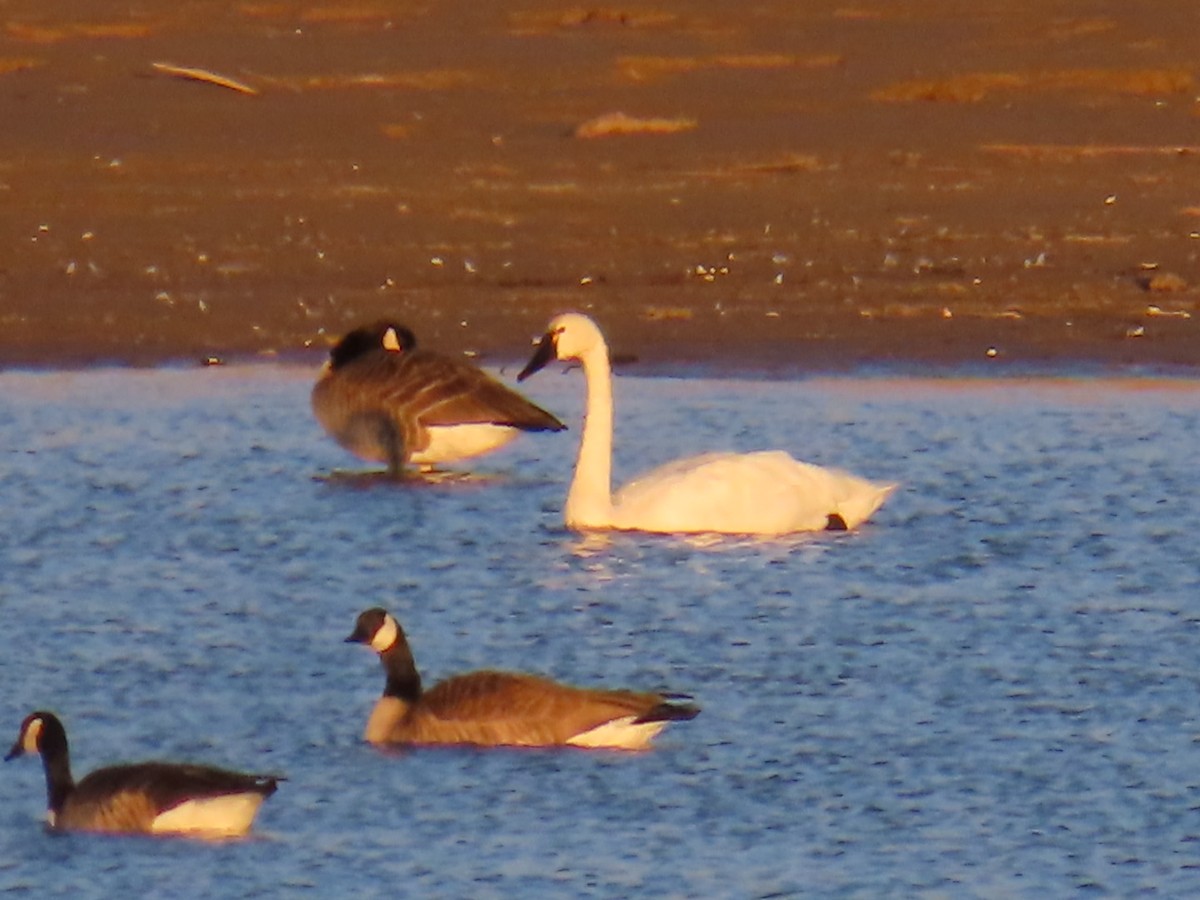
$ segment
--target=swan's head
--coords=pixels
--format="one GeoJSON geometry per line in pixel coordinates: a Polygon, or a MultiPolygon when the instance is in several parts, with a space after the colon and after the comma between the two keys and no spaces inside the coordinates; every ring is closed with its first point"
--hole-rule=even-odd
{"type": "Polygon", "coordinates": [[[531,359],[517,377],[519,382],[542,368],[552,360],[581,360],[598,350],[604,351],[606,347],[601,331],[589,317],[577,313],[566,313],[557,316],[551,320],[531,359]]]}
{"type": "Polygon", "coordinates": [[[381,353],[410,353],[416,348],[416,339],[412,331],[404,326],[391,322],[381,321],[357,328],[343,336],[330,351],[329,368],[335,370],[367,355],[381,353]]]}

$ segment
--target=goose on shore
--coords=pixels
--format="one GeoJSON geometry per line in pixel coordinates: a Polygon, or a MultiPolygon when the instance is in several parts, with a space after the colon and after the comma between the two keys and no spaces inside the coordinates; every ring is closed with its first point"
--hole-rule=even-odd
{"type": "Polygon", "coordinates": [[[565,524],[575,530],[615,529],[663,533],[709,533],[778,535],[792,532],[853,529],[871,516],[894,490],[895,485],[873,483],[843,471],[802,463],[781,450],[746,453],[711,453],[673,461],[636,477],[613,496],[611,488],[613,433],[612,376],[607,345],[597,325],[585,315],[570,313],[554,317],[528,364],[517,377],[520,382],[555,359],[580,361],[586,384],[586,410],[575,471],[564,508],[565,524]]]}
{"type": "Polygon", "coordinates": [[[276,791],[279,776],[245,774],[204,765],[152,762],[116,765],[95,770],[76,783],[72,777],[66,732],[60,720],[52,712],[36,711],[24,718],[18,736],[5,761],[33,752],[42,755],[48,798],[47,823],[54,830],[184,835],[208,838],[234,837],[247,833],[262,802],[276,791]]]}
{"type": "Polygon", "coordinates": [[[349,331],[332,349],[311,394],[311,405],[318,423],[343,447],[366,461],[386,463],[391,474],[398,477],[409,463],[423,468],[463,460],[498,449],[524,431],[560,431],[567,427],[558,419],[470,363],[419,348],[412,332],[399,324],[382,321],[349,331]]]}
{"type": "Polygon", "coordinates": [[[700,709],[656,693],[576,688],[533,675],[493,671],[480,671],[451,677],[424,692],[404,630],[386,610],[374,607],[359,614],[354,631],[345,641],[368,645],[378,653],[386,674],[385,689],[369,717],[363,739],[374,744],[514,746],[543,747],[565,745],[588,748],[643,750],[670,721],[694,719],[700,709]]]}

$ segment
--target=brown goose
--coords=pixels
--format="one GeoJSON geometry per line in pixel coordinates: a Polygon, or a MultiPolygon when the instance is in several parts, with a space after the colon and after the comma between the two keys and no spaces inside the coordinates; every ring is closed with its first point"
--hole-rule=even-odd
{"type": "Polygon", "coordinates": [[[419,349],[412,331],[400,325],[383,321],[349,331],[333,348],[311,394],[312,409],[319,423],[343,448],[368,461],[386,463],[392,476],[399,476],[408,462],[423,467],[466,459],[495,450],[515,438],[520,431],[559,431],[567,427],[556,417],[467,362],[419,349]]]}
{"type": "Polygon", "coordinates": [[[148,762],[112,766],[95,770],[76,783],[71,774],[67,736],[61,721],[52,713],[38,710],[25,718],[6,761],[28,753],[41,754],[48,793],[47,822],[52,829],[59,830],[186,835],[213,838],[238,836],[247,833],[262,802],[276,791],[279,776],[245,774],[203,765],[148,762]]]}
{"type": "Polygon", "coordinates": [[[661,694],[575,688],[533,675],[491,671],[482,671],[451,677],[425,693],[402,627],[384,608],[373,608],[361,613],[347,642],[367,644],[379,654],[387,676],[385,688],[367,723],[363,739],[376,744],[519,746],[571,746],[633,750],[646,748],[669,721],[693,719],[700,711],[695,705],[670,701],[661,694]]]}

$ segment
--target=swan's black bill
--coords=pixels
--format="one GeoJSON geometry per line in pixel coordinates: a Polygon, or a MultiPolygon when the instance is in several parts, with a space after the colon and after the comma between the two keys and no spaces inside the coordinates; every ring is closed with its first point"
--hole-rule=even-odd
{"type": "Polygon", "coordinates": [[[556,336],[553,332],[547,332],[542,338],[537,346],[531,359],[517,376],[518,383],[543,368],[556,357],[556,350],[555,346],[556,336]]]}

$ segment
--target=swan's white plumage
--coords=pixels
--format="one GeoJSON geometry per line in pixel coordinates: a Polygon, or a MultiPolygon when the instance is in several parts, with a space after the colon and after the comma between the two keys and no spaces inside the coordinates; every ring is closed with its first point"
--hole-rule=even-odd
{"type": "Polygon", "coordinates": [[[795,460],[787,452],[711,453],[675,461],[639,475],[612,496],[611,471],[613,406],[608,349],[597,326],[587,316],[571,313],[553,318],[541,348],[522,373],[522,378],[541,367],[552,357],[562,360],[576,359],[582,364],[587,385],[585,420],[575,472],[564,509],[566,526],[577,530],[614,529],[669,533],[781,534],[823,530],[838,519],[850,530],[861,524],[879,508],[896,486],[873,483],[838,469],[823,468],[795,460]]]}
{"type": "Polygon", "coordinates": [[[613,501],[613,527],[663,532],[782,533],[825,530],[832,514],[839,515],[850,529],[863,522],[886,498],[892,486],[876,486],[841,470],[823,468],[798,461],[783,451],[763,451],[749,454],[711,453],[672,462],[637,477],[619,490],[613,501]]]}

